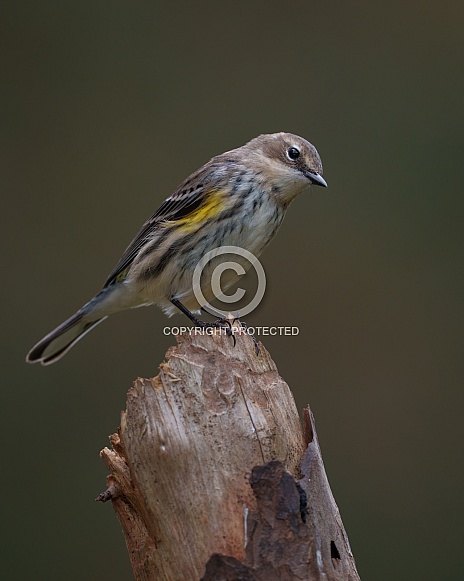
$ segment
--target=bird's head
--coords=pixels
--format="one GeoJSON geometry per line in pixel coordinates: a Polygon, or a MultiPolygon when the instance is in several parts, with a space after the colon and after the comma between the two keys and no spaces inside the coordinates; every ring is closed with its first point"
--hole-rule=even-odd
{"type": "Polygon", "coordinates": [[[272,192],[283,203],[288,204],[300,193],[312,185],[327,187],[327,183],[322,176],[322,165],[320,157],[315,147],[303,138],[289,133],[274,133],[260,136],[252,140],[243,147],[249,156],[249,163],[253,165],[265,183],[269,185],[272,192]]]}

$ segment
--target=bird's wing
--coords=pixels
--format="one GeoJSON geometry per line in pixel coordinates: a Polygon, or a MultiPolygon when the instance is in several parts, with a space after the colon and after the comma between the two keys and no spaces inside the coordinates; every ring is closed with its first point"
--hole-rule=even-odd
{"type": "Polygon", "coordinates": [[[175,221],[185,217],[199,208],[209,193],[209,188],[200,180],[198,175],[190,178],[185,182],[169,197],[164,201],[158,209],[142,227],[136,236],[127,248],[118,263],[108,277],[105,287],[124,279],[129,267],[140,250],[145,243],[153,238],[153,234],[158,230],[161,224],[170,221],[175,221]]]}

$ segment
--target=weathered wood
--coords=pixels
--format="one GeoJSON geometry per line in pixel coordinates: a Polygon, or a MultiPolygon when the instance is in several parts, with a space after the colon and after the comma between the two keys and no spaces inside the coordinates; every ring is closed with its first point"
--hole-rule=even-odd
{"type": "MultiPolygon", "coordinates": [[[[342,577],[332,575],[340,570],[340,562],[350,561],[356,574],[347,539],[326,479],[313,426],[304,436],[290,389],[278,374],[276,366],[264,348],[256,355],[253,341],[246,335],[238,336],[235,348],[228,336],[184,335],[178,339],[178,346],[169,349],[158,376],[152,379],[138,379],[128,393],[127,410],[122,414],[119,432],[111,437],[113,449],[105,448],[100,454],[110,470],[107,491],[98,500],[111,499],[123,529],[136,580],[182,581],[199,580],[203,575],[216,574],[214,564],[237,569],[228,576],[217,576],[210,579],[262,579],[263,570],[269,571],[269,552],[284,552],[297,572],[306,571],[302,577],[272,577],[266,572],[266,579],[358,579],[357,575],[342,577]],[[296,508],[300,533],[307,541],[307,547],[296,552],[295,537],[266,537],[262,501],[274,488],[262,484],[267,467],[252,469],[278,459],[280,479],[286,482],[284,489],[279,488],[283,501],[296,508]],[[300,499],[306,495],[310,501],[305,517],[300,509],[300,499]],[[332,540],[340,557],[334,560],[329,553],[332,540]],[[303,477],[298,486],[293,479],[303,477]],[[301,563],[301,551],[306,552],[301,563]]],[[[275,513],[274,524],[283,518],[275,513]]],[[[269,516],[275,507],[272,503],[268,509],[269,516]]]]}

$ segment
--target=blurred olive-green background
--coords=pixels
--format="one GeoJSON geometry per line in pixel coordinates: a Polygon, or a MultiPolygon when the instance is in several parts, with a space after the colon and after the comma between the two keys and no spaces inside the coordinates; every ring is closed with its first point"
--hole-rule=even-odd
{"type": "MultiPolygon", "coordinates": [[[[122,313],[103,323],[54,367],[26,366],[24,356],[33,344],[96,293],[138,227],[189,173],[217,153],[239,146],[262,132],[290,131],[308,138],[320,150],[329,189],[316,188],[295,200],[278,235],[262,258],[269,282],[264,303],[246,319],[249,325],[292,325],[301,327],[300,336],[268,338],[264,341],[293,390],[300,409],[309,402],[314,412],[327,471],[363,580],[462,579],[463,557],[463,282],[464,8],[462,2],[210,2],[44,2],[3,2],[0,21],[2,44],[2,344],[2,580],[128,580],[132,576],[122,535],[111,507],[92,501],[104,488],[106,471],[97,454],[118,426],[127,390],[136,376],[152,377],[172,340],[161,332],[168,321],[156,307],[122,313]]],[[[185,324],[179,315],[170,323],[185,324]]]]}

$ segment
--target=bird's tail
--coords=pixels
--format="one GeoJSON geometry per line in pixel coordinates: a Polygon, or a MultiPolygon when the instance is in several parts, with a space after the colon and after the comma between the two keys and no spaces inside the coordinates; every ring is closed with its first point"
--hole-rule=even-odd
{"type": "Polygon", "coordinates": [[[35,363],[39,362],[43,365],[48,365],[57,361],[62,357],[88,332],[101,322],[107,318],[107,316],[92,320],[88,318],[85,307],[84,307],[46,336],[33,347],[26,357],[27,363],[35,363]]]}

